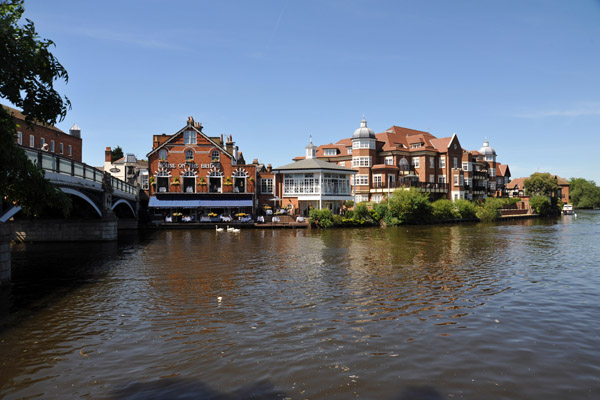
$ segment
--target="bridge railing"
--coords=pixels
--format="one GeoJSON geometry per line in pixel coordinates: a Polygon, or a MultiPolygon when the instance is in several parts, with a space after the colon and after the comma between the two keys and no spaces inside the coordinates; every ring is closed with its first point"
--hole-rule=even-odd
{"type": "MultiPolygon", "coordinates": [[[[28,158],[34,163],[40,166],[43,170],[56,173],[73,176],[85,179],[93,182],[102,183],[104,178],[104,173],[96,168],[80,162],[52,153],[22,146],[20,146],[25,152],[28,158]]],[[[111,185],[114,190],[118,190],[134,196],[138,195],[139,189],[135,186],[127,183],[117,178],[110,176],[111,185]]]]}

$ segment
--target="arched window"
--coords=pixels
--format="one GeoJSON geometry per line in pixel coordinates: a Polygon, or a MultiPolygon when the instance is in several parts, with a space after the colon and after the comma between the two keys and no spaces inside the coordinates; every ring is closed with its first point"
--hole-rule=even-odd
{"type": "Polygon", "coordinates": [[[401,171],[404,171],[408,170],[408,162],[405,158],[401,158],[399,162],[399,166],[401,171]]]}
{"type": "Polygon", "coordinates": [[[186,161],[193,161],[194,157],[194,153],[193,150],[189,149],[185,151],[185,157],[186,161]]]}
{"type": "Polygon", "coordinates": [[[159,160],[166,160],[167,158],[167,151],[164,149],[163,149],[159,151],[159,160]]]}
{"type": "Polygon", "coordinates": [[[218,150],[213,150],[211,154],[211,162],[215,163],[220,161],[220,154],[218,150]]]}

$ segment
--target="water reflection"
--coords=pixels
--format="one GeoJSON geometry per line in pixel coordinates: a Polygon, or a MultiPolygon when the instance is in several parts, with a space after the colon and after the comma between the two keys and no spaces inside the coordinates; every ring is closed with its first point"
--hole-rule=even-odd
{"type": "Polygon", "coordinates": [[[15,362],[0,365],[0,388],[7,398],[49,397],[136,398],[183,396],[235,399],[254,393],[255,398],[408,398],[415,393],[432,398],[520,398],[525,392],[532,398],[584,397],[599,390],[600,343],[594,329],[600,322],[595,298],[600,278],[595,262],[600,258],[600,249],[592,234],[600,233],[600,215],[592,213],[565,224],[562,220],[513,223],[319,231],[303,230],[248,230],[235,234],[206,231],[163,231],[128,243],[98,244],[66,254],[67,247],[44,248],[30,260],[47,258],[50,250],[64,267],[55,274],[24,262],[10,293],[0,338],[2,357],[15,362]]]}

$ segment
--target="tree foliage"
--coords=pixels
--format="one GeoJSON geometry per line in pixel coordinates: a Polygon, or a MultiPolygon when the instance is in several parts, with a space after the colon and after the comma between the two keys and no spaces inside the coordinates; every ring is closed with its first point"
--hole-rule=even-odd
{"type": "Polygon", "coordinates": [[[490,222],[495,220],[500,217],[501,213],[500,210],[504,202],[502,199],[496,198],[488,197],[482,205],[478,207],[476,214],[477,218],[484,222],[490,222]]]}
{"type": "Polygon", "coordinates": [[[527,195],[532,196],[539,195],[543,195],[549,197],[553,195],[558,188],[557,180],[554,176],[548,173],[533,173],[530,177],[525,180],[524,184],[524,188],[527,195]]]}
{"type": "MultiPolygon", "coordinates": [[[[26,19],[24,26],[18,25],[24,11],[23,0],[3,0],[0,4],[0,95],[22,110],[31,129],[35,129],[34,123],[54,124],[65,117],[70,104],[67,98],[62,98],[54,88],[54,80],[68,81],[68,75],[65,69],[49,51],[52,41],[39,38],[32,21],[26,19]]],[[[19,204],[28,214],[36,214],[49,204],[61,207],[66,214],[71,206],[67,196],[45,179],[43,171],[30,161],[16,143],[15,134],[17,127],[14,119],[4,107],[0,107],[0,194],[6,204],[19,204]]]]}
{"type": "Polygon", "coordinates": [[[432,202],[432,209],[433,217],[438,220],[447,220],[456,219],[460,217],[458,210],[453,202],[447,199],[440,199],[432,202]]]}
{"type": "Polygon", "coordinates": [[[571,178],[570,183],[570,199],[575,208],[600,208],[600,187],[596,186],[595,182],[586,180],[582,178],[571,178]]]}
{"type": "Polygon", "coordinates": [[[529,201],[531,208],[535,210],[536,213],[542,216],[546,216],[552,214],[552,204],[550,198],[546,196],[542,195],[536,195],[530,197],[529,201]]]}
{"type": "Polygon", "coordinates": [[[113,163],[118,160],[124,157],[123,151],[121,147],[119,145],[112,150],[111,151],[111,163],[113,163]]]}
{"type": "Polygon", "coordinates": [[[429,221],[432,215],[432,207],[427,194],[422,193],[414,188],[409,189],[411,190],[397,189],[391,195],[389,201],[389,205],[391,216],[398,219],[399,223],[415,224],[429,221]]]}

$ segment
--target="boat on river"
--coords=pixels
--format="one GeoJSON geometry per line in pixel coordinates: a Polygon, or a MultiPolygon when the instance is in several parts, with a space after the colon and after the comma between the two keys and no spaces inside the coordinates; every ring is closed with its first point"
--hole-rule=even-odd
{"type": "Polygon", "coordinates": [[[574,213],[573,205],[569,204],[564,204],[562,210],[562,214],[565,215],[573,215],[574,213]]]}

